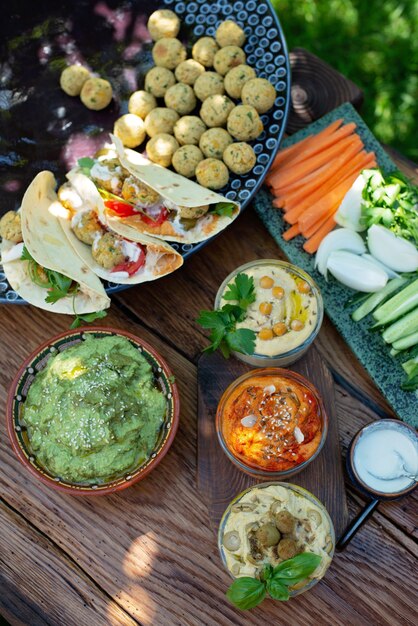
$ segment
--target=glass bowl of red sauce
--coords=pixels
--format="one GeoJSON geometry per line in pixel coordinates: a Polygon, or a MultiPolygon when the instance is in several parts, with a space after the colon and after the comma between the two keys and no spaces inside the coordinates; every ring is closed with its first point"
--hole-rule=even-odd
{"type": "Polygon", "coordinates": [[[239,469],[254,477],[273,479],[289,477],[302,470],[318,456],[326,439],[328,427],[328,419],[322,400],[314,386],[304,377],[294,371],[278,368],[264,368],[250,371],[237,379],[226,389],[218,405],[216,417],[216,427],[220,445],[227,456],[239,469]]]}

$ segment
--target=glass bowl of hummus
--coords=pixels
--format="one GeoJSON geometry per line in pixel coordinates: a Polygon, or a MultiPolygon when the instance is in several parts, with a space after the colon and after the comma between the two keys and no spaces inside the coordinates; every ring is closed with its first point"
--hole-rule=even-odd
{"type": "Polygon", "coordinates": [[[263,259],[249,262],[237,268],[224,280],[219,289],[215,301],[215,309],[219,309],[226,304],[238,304],[233,301],[224,299],[225,293],[238,274],[245,274],[254,280],[255,301],[248,306],[244,319],[236,324],[236,328],[248,328],[256,333],[255,352],[250,355],[233,352],[235,357],[255,367],[286,366],[298,360],[308,349],[321,329],[324,311],[322,296],[316,283],[306,272],[294,265],[284,261],[272,259],[263,259]]]}
{"type": "Polygon", "coordinates": [[[74,495],[101,495],[124,489],[145,477],[164,457],[175,437],[179,420],[179,397],[172,373],[163,359],[149,344],[129,332],[105,327],[85,327],[63,333],[50,339],[43,344],[23,362],[9,390],[7,406],[7,427],[13,449],[19,459],[34,476],[52,488],[74,495]]]}
{"type": "Polygon", "coordinates": [[[254,477],[261,478],[280,479],[289,477],[302,470],[318,456],[325,442],[328,429],[328,417],[319,393],[309,381],[299,374],[290,370],[275,368],[267,368],[249,371],[231,383],[222,396],[217,408],[216,419],[216,430],[221,447],[229,459],[241,470],[254,477]]]}
{"type": "Polygon", "coordinates": [[[247,576],[258,578],[265,565],[269,564],[274,567],[284,561],[304,552],[310,552],[321,556],[321,561],[316,569],[310,576],[289,588],[290,596],[296,596],[312,588],[325,574],[332,561],[335,545],[335,534],[332,521],[325,507],[312,493],[297,485],[281,482],[268,482],[251,487],[243,491],[229,504],[221,520],[218,533],[218,546],[222,562],[229,574],[234,578],[247,576]]]}

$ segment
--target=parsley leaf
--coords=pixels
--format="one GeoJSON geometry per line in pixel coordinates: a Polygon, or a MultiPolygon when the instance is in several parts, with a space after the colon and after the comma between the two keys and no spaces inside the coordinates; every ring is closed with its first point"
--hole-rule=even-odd
{"type": "Polygon", "coordinates": [[[225,339],[228,346],[232,351],[238,352],[243,354],[250,355],[254,353],[256,337],[256,333],[252,330],[243,328],[241,328],[228,333],[225,339]]]}
{"type": "Polygon", "coordinates": [[[236,209],[236,205],[231,202],[218,202],[214,207],[210,209],[210,214],[215,214],[220,216],[232,218],[236,209]]]}
{"type": "Polygon", "coordinates": [[[254,278],[244,273],[238,273],[233,282],[228,285],[223,297],[225,300],[232,301],[236,301],[241,308],[245,310],[256,300],[255,288],[254,283],[254,278]]]}
{"type": "Polygon", "coordinates": [[[83,173],[84,174],[88,176],[89,175],[91,170],[95,163],[94,159],[93,159],[89,157],[85,157],[78,159],[78,164],[83,173]]]}
{"type": "Polygon", "coordinates": [[[99,319],[103,319],[107,315],[106,311],[101,310],[103,311],[99,311],[86,314],[75,314],[75,318],[72,323],[70,327],[72,329],[77,328],[83,325],[83,323],[90,323],[99,319]]]}

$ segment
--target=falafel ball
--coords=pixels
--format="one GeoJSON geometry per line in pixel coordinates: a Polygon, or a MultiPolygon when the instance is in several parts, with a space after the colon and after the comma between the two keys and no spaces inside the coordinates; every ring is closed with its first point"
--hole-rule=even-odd
{"type": "Polygon", "coordinates": [[[200,63],[205,67],[212,67],[213,65],[215,55],[219,49],[218,45],[213,37],[202,37],[195,42],[192,49],[192,53],[193,59],[200,63]]]}
{"type": "Polygon", "coordinates": [[[151,137],[155,136],[156,134],[165,133],[172,134],[175,123],[178,121],[179,117],[178,113],[172,109],[163,107],[157,107],[150,112],[145,119],[144,123],[147,134],[151,137]]]}
{"type": "Polygon", "coordinates": [[[94,240],[91,251],[94,259],[99,265],[108,270],[112,269],[125,261],[125,256],[122,247],[120,238],[116,235],[110,232],[106,232],[103,236],[94,240]]]}
{"type": "Polygon", "coordinates": [[[162,38],[175,38],[180,30],[180,20],[174,12],[168,9],[161,9],[153,12],[149,18],[147,25],[147,27],[153,41],[157,41],[162,38]]]}
{"type": "Polygon", "coordinates": [[[83,104],[90,110],[101,110],[107,107],[111,102],[113,95],[111,84],[105,79],[93,77],[88,79],[83,85],[80,95],[80,98],[83,104]]]}
{"type": "Polygon", "coordinates": [[[191,112],[196,106],[196,98],[192,87],[184,83],[177,83],[168,89],[164,98],[166,106],[175,110],[181,115],[185,115],[191,112]]]}
{"type": "Polygon", "coordinates": [[[154,137],[147,142],[146,146],[147,156],[151,161],[160,165],[163,167],[169,167],[171,164],[173,155],[179,147],[177,140],[172,135],[165,133],[155,134],[154,137]]]}
{"type": "Polygon", "coordinates": [[[198,77],[202,75],[206,71],[203,65],[193,59],[187,59],[178,65],[175,70],[175,76],[178,82],[184,83],[193,86],[198,77]]]}
{"type": "Polygon", "coordinates": [[[229,177],[228,169],[222,161],[212,158],[207,158],[199,163],[196,168],[196,176],[198,183],[204,187],[215,190],[221,189],[228,183],[229,177]]]}
{"type": "Polygon", "coordinates": [[[164,97],[167,90],[176,83],[176,80],[173,72],[165,67],[159,67],[157,66],[150,69],[146,74],[144,87],[147,92],[151,94],[156,98],[164,97]]]}
{"type": "Polygon", "coordinates": [[[195,176],[196,167],[204,158],[204,156],[200,149],[195,145],[182,145],[174,154],[172,160],[172,164],[175,170],[180,174],[188,178],[195,176]]]}
{"type": "Polygon", "coordinates": [[[10,210],[1,217],[0,222],[0,236],[4,239],[11,242],[16,243],[21,243],[23,240],[21,225],[21,218],[20,213],[10,210]]]}
{"type": "Polygon", "coordinates": [[[229,96],[236,99],[240,99],[242,90],[246,82],[256,77],[256,71],[251,67],[245,64],[241,64],[231,69],[225,76],[224,81],[226,91],[229,96]]]}
{"type": "Polygon", "coordinates": [[[128,109],[129,113],[134,114],[138,116],[143,119],[147,116],[150,111],[157,107],[157,100],[152,94],[147,92],[143,90],[139,90],[134,92],[130,97],[128,103],[128,109]]]}
{"type": "Polygon", "coordinates": [[[197,97],[202,101],[212,95],[223,95],[225,92],[224,79],[219,73],[208,71],[198,77],[194,85],[194,91],[197,97]]]}
{"type": "Polygon", "coordinates": [[[184,116],[177,121],[174,127],[174,134],[180,145],[198,145],[202,135],[206,130],[206,126],[202,120],[197,116],[184,116]]]}
{"type": "Polygon", "coordinates": [[[213,63],[214,68],[218,73],[222,75],[226,75],[228,71],[237,66],[246,63],[246,56],[243,50],[237,46],[230,45],[220,49],[215,55],[213,63]]]}
{"type": "Polygon", "coordinates": [[[211,128],[204,132],[200,138],[199,146],[206,158],[211,158],[222,159],[225,150],[233,141],[232,137],[229,134],[224,128],[214,127],[216,128],[211,128]]]}
{"type": "Polygon", "coordinates": [[[155,44],[152,50],[152,54],[154,61],[157,66],[164,67],[172,70],[182,62],[186,60],[187,56],[186,49],[178,39],[165,37],[158,40],[155,44]]]}
{"type": "Polygon", "coordinates": [[[225,95],[211,95],[203,103],[200,112],[200,116],[208,127],[221,127],[226,125],[229,116],[235,107],[234,103],[225,95]]]}
{"type": "Polygon", "coordinates": [[[237,105],[231,112],[227,121],[227,130],[234,138],[240,141],[247,141],[255,139],[260,135],[264,128],[258,113],[254,107],[247,105],[237,105]]]}
{"type": "Polygon", "coordinates": [[[276,96],[276,91],[273,85],[267,80],[263,78],[253,78],[244,84],[241,94],[241,99],[244,104],[252,106],[257,110],[257,112],[262,114],[271,109],[274,104],[276,96]]]}
{"type": "Polygon", "coordinates": [[[160,195],[153,189],[130,174],[125,179],[122,186],[121,194],[124,199],[135,204],[139,204],[146,207],[154,206],[160,199],[160,195]]]}
{"type": "Polygon", "coordinates": [[[71,96],[76,96],[80,95],[83,85],[90,77],[90,72],[83,66],[75,64],[64,69],[60,77],[60,85],[64,92],[71,96]]]}
{"type": "Polygon", "coordinates": [[[216,31],[215,36],[217,42],[221,48],[231,45],[242,47],[245,42],[246,36],[242,28],[232,20],[226,20],[220,24],[216,31]]]}
{"type": "Polygon", "coordinates": [[[249,172],[254,166],[256,162],[256,156],[252,147],[248,143],[242,142],[235,142],[227,146],[223,154],[223,160],[231,172],[239,175],[243,175],[249,172]]]}
{"type": "Polygon", "coordinates": [[[123,145],[129,148],[134,148],[140,145],[144,141],[146,134],[144,122],[140,117],[131,113],[123,115],[115,121],[113,131],[114,135],[122,141],[123,145]]]}
{"type": "Polygon", "coordinates": [[[98,218],[97,214],[93,209],[76,213],[72,220],[72,229],[77,238],[84,243],[92,246],[97,236],[102,234],[105,232],[103,227],[98,218]]]}

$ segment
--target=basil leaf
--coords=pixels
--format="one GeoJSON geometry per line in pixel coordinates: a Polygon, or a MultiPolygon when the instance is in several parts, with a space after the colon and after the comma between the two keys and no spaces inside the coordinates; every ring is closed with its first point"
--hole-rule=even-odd
{"type": "Polygon", "coordinates": [[[321,556],[308,552],[306,552],[284,561],[274,568],[273,573],[273,579],[288,585],[298,583],[315,571],[321,561],[321,556]]]}
{"type": "Polygon", "coordinates": [[[263,581],[267,581],[272,578],[273,572],[273,568],[270,564],[266,564],[268,565],[265,565],[263,570],[261,573],[261,580],[263,581]]]}
{"type": "Polygon", "coordinates": [[[238,608],[242,610],[247,610],[253,608],[259,604],[264,600],[266,593],[265,584],[259,580],[251,577],[242,577],[234,580],[234,581],[226,592],[227,599],[238,608]]]}
{"type": "Polygon", "coordinates": [[[287,601],[290,596],[287,586],[283,583],[279,581],[274,578],[270,578],[272,579],[267,580],[267,590],[269,594],[273,599],[281,601],[287,601]]]}

